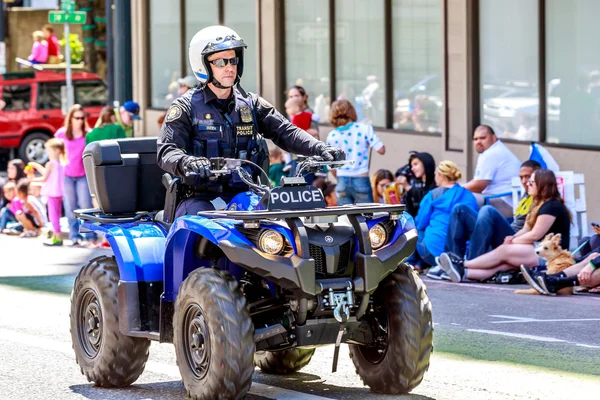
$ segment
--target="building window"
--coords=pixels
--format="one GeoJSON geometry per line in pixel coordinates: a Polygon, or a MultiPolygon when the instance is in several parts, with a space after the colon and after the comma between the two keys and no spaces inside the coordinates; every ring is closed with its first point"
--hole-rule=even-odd
{"type": "Polygon", "coordinates": [[[256,93],[258,92],[258,58],[259,52],[257,14],[257,1],[239,0],[225,0],[224,5],[224,25],[229,27],[235,31],[244,40],[248,47],[244,54],[244,66],[243,77],[241,81],[242,86],[245,90],[256,93]]]}
{"type": "Polygon", "coordinates": [[[181,77],[181,48],[180,21],[180,8],[178,2],[167,2],[163,0],[150,0],[150,45],[152,50],[150,54],[150,97],[150,106],[154,108],[167,108],[175,98],[178,86],[177,79],[181,77]]]}
{"type": "Polygon", "coordinates": [[[384,24],[384,0],[335,0],[336,60],[336,98],[350,100],[355,106],[359,121],[381,127],[385,127],[386,109],[385,83],[384,24]]]}
{"type": "MultiPolygon", "coordinates": [[[[218,7],[218,0],[185,0],[185,35],[184,42],[186,50],[187,51],[190,42],[196,33],[202,29],[207,27],[219,24],[218,7]]],[[[193,75],[188,59],[186,54],[186,75],[193,75]]]]}
{"type": "Polygon", "coordinates": [[[322,122],[327,122],[329,118],[329,106],[331,102],[330,85],[330,41],[329,36],[330,22],[329,5],[327,1],[319,0],[285,0],[285,14],[286,84],[287,88],[296,85],[303,86],[309,96],[309,105],[318,116],[322,122]]]}
{"type": "Polygon", "coordinates": [[[546,121],[547,141],[553,143],[576,144],[600,146],[600,54],[596,49],[600,28],[597,24],[597,17],[600,13],[600,2],[585,0],[574,0],[567,2],[560,0],[546,0],[546,98],[547,106],[546,121]]]}
{"type": "Polygon", "coordinates": [[[538,0],[480,0],[479,28],[480,32],[480,70],[481,122],[492,126],[499,137],[527,141],[539,141],[539,94],[538,83],[539,79],[538,38],[538,0]]]}
{"type": "Polygon", "coordinates": [[[442,82],[441,40],[442,36],[441,23],[441,0],[392,0],[392,31],[394,110],[394,117],[393,128],[436,133],[441,133],[441,118],[443,109],[442,82]]]}

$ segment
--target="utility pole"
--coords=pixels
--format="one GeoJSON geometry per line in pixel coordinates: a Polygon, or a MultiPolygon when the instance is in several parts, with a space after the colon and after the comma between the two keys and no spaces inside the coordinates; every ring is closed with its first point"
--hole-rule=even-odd
{"type": "Polygon", "coordinates": [[[64,23],[65,49],[66,77],[66,93],[61,92],[63,103],[63,113],[67,111],[74,105],[74,92],[72,82],[71,56],[70,39],[70,24],[78,24],[83,25],[86,21],[86,13],[81,11],[75,11],[75,0],[61,0],[61,11],[49,11],[49,22],[55,24],[64,23]]]}
{"type": "Polygon", "coordinates": [[[5,33],[5,8],[4,1],[0,0],[0,74],[4,74],[6,71],[6,54],[5,33]]]}
{"type": "Polygon", "coordinates": [[[119,39],[113,41],[114,59],[113,63],[114,67],[115,99],[121,104],[132,99],[133,95],[132,84],[132,59],[131,55],[132,51],[131,18],[131,0],[119,0],[114,2],[115,7],[114,20],[114,37],[119,39]]]}

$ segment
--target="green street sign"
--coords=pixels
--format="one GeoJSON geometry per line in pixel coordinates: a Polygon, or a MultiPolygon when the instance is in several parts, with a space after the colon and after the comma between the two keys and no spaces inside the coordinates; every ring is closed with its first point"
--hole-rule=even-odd
{"type": "Polygon", "coordinates": [[[76,11],[72,13],[67,13],[63,11],[49,11],[49,22],[58,24],[60,23],[81,24],[85,24],[86,20],[86,12],[80,11],[76,11]]]}
{"type": "Polygon", "coordinates": [[[66,11],[64,12],[70,13],[74,11],[75,9],[75,2],[72,0],[63,0],[61,3],[61,10],[66,11]]]}

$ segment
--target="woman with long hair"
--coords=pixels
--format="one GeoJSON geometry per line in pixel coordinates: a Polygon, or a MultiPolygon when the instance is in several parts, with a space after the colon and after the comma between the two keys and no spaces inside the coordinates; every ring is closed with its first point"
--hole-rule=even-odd
{"type": "Polygon", "coordinates": [[[479,281],[487,279],[499,272],[511,270],[518,270],[521,264],[527,267],[536,266],[544,262],[536,256],[533,244],[544,237],[549,233],[561,234],[561,245],[564,250],[569,248],[571,216],[562,199],[558,190],[555,174],[549,170],[537,170],[528,181],[527,190],[529,195],[533,197],[533,202],[524,227],[513,236],[506,237],[504,243],[492,251],[471,260],[464,260],[451,253],[441,253],[440,258],[440,266],[450,277],[453,282],[459,282],[466,279],[479,281]]]}
{"type": "Polygon", "coordinates": [[[64,195],[65,207],[70,229],[69,238],[75,246],[80,244],[82,237],[79,232],[80,221],[74,215],[74,210],[79,209],[92,208],[92,201],[85,173],[82,156],[86,143],[86,135],[90,130],[83,107],[76,103],[69,111],[65,119],[64,126],[58,129],[55,134],[55,137],[64,141],[64,146],[66,154],[66,164],[64,167],[64,195]]]}
{"type": "Polygon", "coordinates": [[[376,203],[385,203],[384,190],[385,186],[393,182],[394,178],[390,170],[380,169],[372,176],[371,181],[373,197],[373,201],[376,203]]]}
{"type": "Polygon", "coordinates": [[[326,143],[330,146],[338,147],[343,150],[348,160],[353,160],[354,164],[346,164],[335,170],[338,181],[336,187],[337,200],[340,205],[359,203],[368,203],[373,202],[373,194],[369,177],[369,161],[371,148],[381,155],[385,154],[385,146],[377,136],[372,126],[356,122],[357,118],[356,111],[352,103],[346,100],[338,100],[333,103],[331,108],[330,123],[335,129],[328,133],[326,143]]]}
{"type": "Polygon", "coordinates": [[[100,124],[86,135],[86,144],[96,141],[102,140],[126,138],[126,131],[118,124],[116,124],[116,116],[113,107],[109,106],[105,106],[101,111],[99,118],[100,124]]]}
{"type": "Polygon", "coordinates": [[[24,171],[25,166],[24,162],[20,159],[13,159],[8,162],[7,171],[7,175],[8,181],[12,182],[16,184],[20,179],[27,177],[26,173],[24,171]]]}
{"type": "Polygon", "coordinates": [[[415,266],[422,270],[436,264],[435,258],[443,252],[449,225],[451,212],[455,205],[462,204],[474,210],[478,209],[476,198],[471,192],[456,182],[461,179],[462,173],[453,161],[442,161],[435,170],[435,180],[437,187],[426,194],[421,203],[419,211],[415,219],[415,224],[419,233],[418,238],[417,250],[414,255],[415,266]]]}
{"type": "Polygon", "coordinates": [[[306,91],[302,86],[294,85],[287,90],[287,95],[288,99],[297,99],[301,100],[302,104],[301,111],[308,111],[311,115],[311,123],[310,128],[305,130],[315,138],[319,139],[319,116],[312,110],[308,104],[308,95],[306,91]]]}

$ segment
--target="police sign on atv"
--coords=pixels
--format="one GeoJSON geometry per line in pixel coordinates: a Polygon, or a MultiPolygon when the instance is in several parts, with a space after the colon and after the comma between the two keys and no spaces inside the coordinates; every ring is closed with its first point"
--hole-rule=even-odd
{"type": "Polygon", "coordinates": [[[317,347],[334,344],[334,372],[341,343],[349,343],[350,355],[360,377],[373,391],[390,394],[408,393],[421,382],[430,361],[433,329],[430,304],[423,283],[410,265],[403,262],[414,252],[418,236],[412,219],[401,205],[367,204],[326,207],[321,192],[305,184],[302,173],[340,165],[312,158],[301,160],[298,177],[284,179],[280,189],[252,181],[246,160],[213,159],[213,175],[236,173],[251,190],[235,197],[226,208],[173,219],[176,206],[194,191],[164,173],[156,165],[156,139],[144,138],[90,143],[83,154],[87,178],[100,208],[78,211],[84,229],[106,235],[114,255],[92,259],[78,274],[72,295],[71,330],[76,359],[87,379],[103,387],[123,387],[135,382],[145,368],[151,340],[173,343],[184,385],[190,397],[203,399],[243,397],[250,388],[255,364],[265,373],[288,374],[307,366],[317,347]]]}

